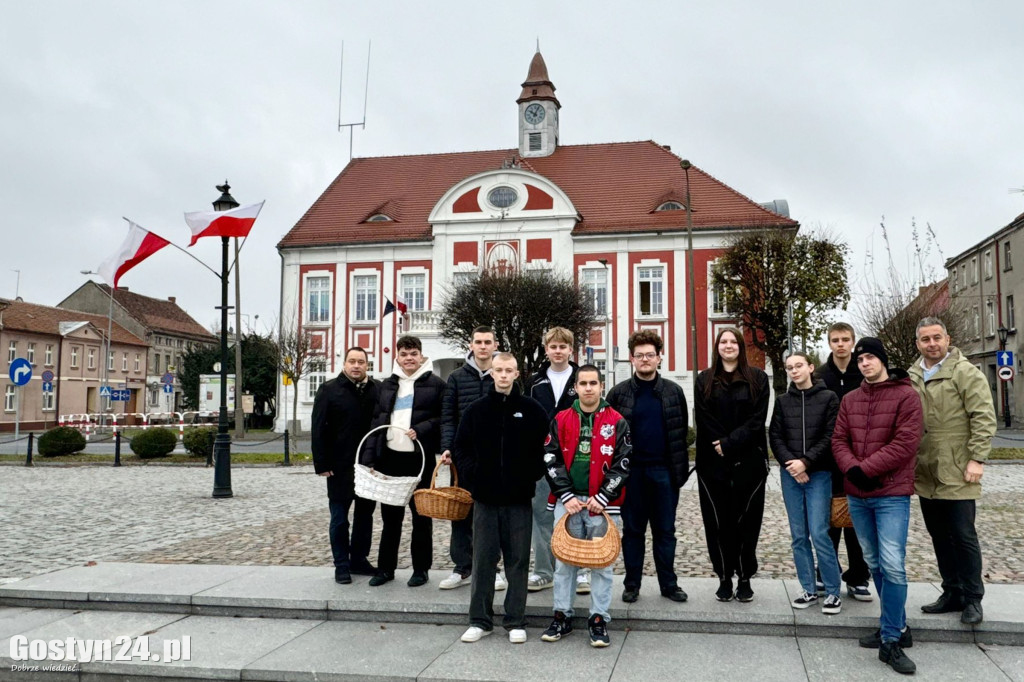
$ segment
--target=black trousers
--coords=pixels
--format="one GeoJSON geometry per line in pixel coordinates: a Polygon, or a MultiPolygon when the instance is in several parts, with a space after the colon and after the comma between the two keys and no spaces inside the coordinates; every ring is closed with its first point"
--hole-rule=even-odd
{"type": "Polygon", "coordinates": [[[976,509],[975,500],[944,500],[919,497],[925,525],[931,537],[942,582],[943,591],[959,595],[966,601],[980,601],[985,593],[982,578],[982,557],[975,527],[976,509]]]}
{"type": "Polygon", "coordinates": [[[723,479],[702,476],[698,471],[698,489],[707,545],[714,572],[722,579],[731,579],[734,574],[741,580],[750,580],[758,569],[756,550],[762,523],[765,498],[765,478],[754,477],[723,479]]]}
{"type": "MultiPolygon", "coordinates": [[[[405,514],[405,507],[381,504],[382,530],[378,558],[378,571],[382,573],[393,574],[397,566],[402,526],[405,514]]],[[[412,516],[411,554],[414,572],[425,572],[431,568],[433,556],[432,537],[432,518],[421,515],[417,512],[414,499],[410,499],[409,506],[412,516]]],[[[422,458],[418,449],[413,452],[402,452],[386,449],[376,469],[382,473],[391,476],[413,476],[420,472],[422,458]]],[[[432,469],[425,466],[418,488],[425,488],[429,486],[432,469]]]]}
{"type": "Polygon", "coordinates": [[[354,491],[354,480],[351,473],[343,480],[337,473],[328,479],[340,478],[329,485],[329,491],[332,495],[329,502],[330,514],[329,534],[334,564],[336,568],[349,568],[352,561],[362,563],[368,560],[372,539],[372,518],[376,503],[372,500],[356,497],[354,491]],[[355,507],[351,524],[348,517],[354,502],[355,507]]]}
{"type": "Polygon", "coordinates": [[[525,615],[533,521],[532,502],[528,501],[515,505],[492,505],[474,501],[473,532],[474,536],[473,555],[476,569],[472,576],[469,613],[471,625],[487,630],[493,629],[493,604],[496,567],[499,559],[503,557],[508,587],[505,593],[503,627],[508,630],[525,627],[525,615]]]}
{"type": "Polygon", "coordinates": [[[454,566],[454,572],[466,577],[472,573],[473,567],[473,527],[474,519],[472,505],[466,519],[451,521],[451,533],[449,554],[454,566]]]}
{"type": "Polygon", "coordinates": [[[830,527],[828,531],[838,558],[839,545],[841,537],[845,538],[845,543],[848,559],[847,569],[842,574],[842,580],[849,585],[860,586],[867,586],[871,580],[870,572],[864,559],[862,550],[854,528],[834,528],[830,527]]]}

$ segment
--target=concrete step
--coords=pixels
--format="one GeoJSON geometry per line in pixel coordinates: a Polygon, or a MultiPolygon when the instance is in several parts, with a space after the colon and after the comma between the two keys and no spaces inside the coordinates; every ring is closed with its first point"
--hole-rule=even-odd
{"type": "MultiPolygon", "coordinates": [[[[405,586],[411,571],[398,571],[395,581],[379,587],[369,587],[367,577],[355,575],[351,586],[334,584],[332,568],[174,564],[99,563],[45,574],[0,586],[0,605],[10,607],[155,613],[196,616],[424,624],[463,626],[467,623],[469,587],[439,591],[440,572],[431,573],[429,584],[416,589],[405,586]]],[[[627,605],[620,600],[622,576],[616,576],[611,612],[611,629],[626,630],[770,636],[855,637],[878,628],[879,601],[859,602],[844,597],[842,614],[827,616],[817,608],[794,610],[789,603],[801,590],[793,580],[753,580],[755,599],[752,603],[719,602],[714,599],[715,579],[681,579],[680,586],[691,596],[686,603],[676,603],[660,596],[655,579],[647,578],[638,601],[627,605]]],[[[918,608],[939,596],[938,586],[926,582],[909,585],[908,620],[918,641],[1024,645],[1024,585],[990,585],[984,604],[986,621],[975,627],[961,625],[957,614],[925,615],[918,608]]],[[[551,589],[529,595],[527,613],[530,626],[546,627],[552,613],[551,589]]],[[[590,597],[576,596],[577,623],[584,626],[590,597]]],[[[495,611],[500,614],[504,592],[495,595],[495,611]]]]}

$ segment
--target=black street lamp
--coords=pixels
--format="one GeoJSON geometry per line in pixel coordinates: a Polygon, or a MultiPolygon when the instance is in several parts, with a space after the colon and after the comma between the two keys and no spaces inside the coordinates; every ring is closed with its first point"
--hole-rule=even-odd
{"type": "MultiPolygon", "coordinates": [[[[230,458],[231,439],[228,430],[227,401],[228,334],[228,279],[229,237],[222,235],[221,307],[220,352],[220,405],[218,421],[218,431],[214,443],[215,476],[212,497],[217,498],[232,497],[230,458]]],[[[226,180],[224,184],[215,187],[222,195],[212,203],[215,211],[224,211],[236,208],[240,205],[230,194],[230,186],[226,180]]]]}
{"type": "MultiPolygon", "coordinates": [[[[1002,381],[1002,405],[1004,420],[1004,424],[1006,428],[1011,428],[1011,417],[1009,409],[1009,381],[1002,381]]],[[[1000,344],[1000,351],[1005,351],[1009,330],[1004,326],[1000,326],[997,331],[1000,344]]]]}

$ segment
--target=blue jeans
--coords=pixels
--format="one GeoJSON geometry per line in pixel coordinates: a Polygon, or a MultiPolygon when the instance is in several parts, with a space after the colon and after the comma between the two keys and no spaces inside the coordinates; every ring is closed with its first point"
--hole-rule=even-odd
{"type": "Polygon", "coordinates": [[[906,624],[905,606],[907,595],[907,584],[905,566],[905,557],[910,515],[910,496],[887,496],[871,498],[860,498],[848,496],[849,509],[866,562],[872,575],[881,604],[880,630],[882,643],[897,642],[906,624]]]}
{"type": "Polygon", "coordinates": [[[675,522],[680,490],[673,485],[669,469],[662,465],[649,466],[632,464],[626,494],[621,509],[623,533],[622,540],[622,552],[625,569],[624,588],[639,589],[643,575],[647,525],[651,527],[653,556],[659,585],[662,593],[678,586],[674,565],[676,545],[675,522]]]}
{"type": "Polygon", "coordinates": [[[784,468],[781,472],[781,486],[792,538],[791,542],[798,579],[804,591],[812,594],[816,592],[815,579],[815,554],[817,557],[819,570],[827,595],[839,596],[841,580],[838,561],[828,533],[831,510],[831,474],[828,470],[809,473],[809,481],[803,484],[797,482],[784,468]]]}
{"type": "MultiPolygon", "coordinates": [[[[576,593],[576,580],[579,568],[555,559],[553,594],[553,610],[563,612],[569,619],[574,615],[573,604],[576,593]]],[[[590,615],[600,614],[606,621],[610,621],[609,611],[612,595],[613,565],[600,569],[591,569],[590,615]]],[[[604,516],[593,516],[586,509],[570,516],[566,528],[573,537],[590,539],[603,536],[607,531],[607,524],[604,516]]],[[[556,524],[567,513],[560,499],[556,504],[554,512],[554,520],[556,524]]],[[[576,496],[584,505],[588,498],[584,496],[576,496]]]]}
{"type": "Polygon", "coordinates": [[[532,534],[532,547],[534,559],[533,573],[547,580],[552,580],[554,569],[554,558],[551,551],[551,538],[553,526],[553,512],[548,510],[548,501],[551,490],[546,478],[542,478],[537,482],[535,495],[532,504],[533,519],[532,534]]]}

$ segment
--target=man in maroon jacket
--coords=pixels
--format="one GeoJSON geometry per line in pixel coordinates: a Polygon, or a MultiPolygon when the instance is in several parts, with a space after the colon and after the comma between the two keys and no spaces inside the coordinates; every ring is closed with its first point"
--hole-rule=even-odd
{"type": "Polygon", "coordinates": [[[904,369],[887,370],[888,358],[881,340],[866,336],[856,344],[853,357],[864,378],[861,387],[847,395],[842,401],[833,436],[833,452],[837,465],[846,476],[845,489],[854,526],[881,603],[880,630],[859,640],[864,648],[879,648],[879,659],[901,674],[912,674],[917,667],[902,650],[912,646],[911,634],[906,625],[905,607],[907,594],[905,559],[910,513],[910,497],[914,492],[916,454],[922,433],[923,417],[921,402],[904,369]]]}

